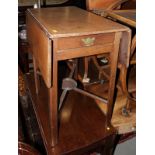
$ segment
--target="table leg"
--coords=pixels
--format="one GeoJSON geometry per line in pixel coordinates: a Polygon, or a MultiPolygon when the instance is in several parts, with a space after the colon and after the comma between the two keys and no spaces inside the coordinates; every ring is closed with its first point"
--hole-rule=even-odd
{"type": "Polygon", "coordinates": [[[56,105],[57,101],[57,97],[55,96],[57,96],[54,85],[52,88],[49,88],[49,107],[50,111],[49,109],[50,124],[50,129],[51,133],[50,136],[51,134],[50,140],[51,138],[51,145],[52,147],[56,145],[58,141],[57,138],[58,140],[58,128],[57,124],[58,126],[57,113],[57,103],[56,105]]]}
{"type": "Polygon", "coordinates": [[[110,120],[111,120],[112,114],[113,113],[114,101],[113,103],[114,95],[115,83],[116,75],[118,55],[119,49],[120,41],[122,34],[121,32],[117,32],[115,35],[114,46],[113,50],[110,54],[111,65],[110,66],[110,75],[109,84],[108,99],[107,115],[107,119],[110,120]]]}
{"type": "Polygon", "coordinates": [[[51,146],[54,147],[58,142],[58,62],[56,58],[55,54],[53,54],[53,69],[52,80],[52,84],[51,88],[48,89],[49,93],[49,111],[50,123],[51,139],[51,146]]]}

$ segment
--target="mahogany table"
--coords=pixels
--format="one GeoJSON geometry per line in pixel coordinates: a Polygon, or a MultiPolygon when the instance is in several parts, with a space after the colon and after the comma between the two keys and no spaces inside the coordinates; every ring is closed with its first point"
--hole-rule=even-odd
{"type": "Polygon", "coordinates": [[[76,7],[59,7],[55,8],[28,9],[27,13],[27,26],[28,40],[33,53],[34,71],[36,89],[36,93],[40,96],[37,72],[39,69],[48,90],[49,100],[47,101],[49,109],[48,112],[50,118],[48,122],[50,127],[50,145],[55,146],[58,142],[58,134],[59,136],[58,127],[58,62],[64,60],[83,57],[105,53],[110,53],[111,64],[110,65],[111,70],[109,84],[107,104],[108,106],[107,114],[107,118],[110,119],[112,115],[113,105],[114,104],[113,100],[115,83],[117,64],[118,61],[128,66],[129,50],[131,33],[130,29],[124,26],[109,20],[103,18],[81,9],[76,7]],[[118,56],[118,52],[120,48],[119,58],[118,56]]]}

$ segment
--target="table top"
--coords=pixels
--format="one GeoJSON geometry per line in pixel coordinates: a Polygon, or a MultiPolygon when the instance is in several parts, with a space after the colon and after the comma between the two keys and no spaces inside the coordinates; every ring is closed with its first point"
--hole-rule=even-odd
{"type": "Polygon", "coordinates": [[[110,16],[124,23],[136,28],[136,10],[111,10],[106,12],[109,14],[107,15],[110,16]]]}
{"type": "Polygon", "coordinates": [[[48,8],[34,9],[30,9],[29,8],[28,13],[32,15],[34,19],[38,22],[39,26],[44,30],[49,37],[50,38],[66,37],[73,36],[96,34],[110,32],[114,32],[127,30],[127,27],[104,18],[102,18],[92,13],[73,6],[68,6],[70,7],[64,7],[48,8]]]}

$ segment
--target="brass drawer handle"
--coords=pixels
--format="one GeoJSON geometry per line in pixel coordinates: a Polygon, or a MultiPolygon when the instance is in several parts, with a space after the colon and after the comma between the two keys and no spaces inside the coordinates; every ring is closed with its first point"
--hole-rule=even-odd
{"type": "Polygon", "coordinates": [[[81,39],[85,46],[90,46],[94,44],[95,38],[93,37],[94,38],[87,37],[89,38],[81,39]]]}

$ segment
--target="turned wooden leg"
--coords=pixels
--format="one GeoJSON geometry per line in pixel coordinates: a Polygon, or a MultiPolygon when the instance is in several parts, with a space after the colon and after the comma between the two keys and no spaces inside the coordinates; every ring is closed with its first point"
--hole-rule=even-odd
{"type": "Polygon", "coordinates": [[[120,65],[119,68],[120,70],[119,81],[120,79],[121,89],[124,95],[125,94],[127,96],[128,96],[127,83],[127,67],[124,65],[120,65]]]}
{"type": "Polygon", "coordinates": [[[130,94],[128,93],[127,84],[127,72],[128,68],[124,65],[120,65],[119,67],[120,71],[120,75],[119,78],[121,86],[121,89],[123,93],[126,97],[126,103],[122,110],[122,114],[124,115],[128,115],[129,111],[131,110],[130,101],[130,94]]]}

